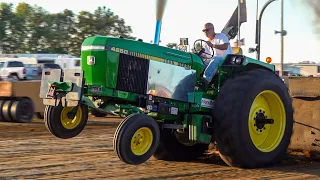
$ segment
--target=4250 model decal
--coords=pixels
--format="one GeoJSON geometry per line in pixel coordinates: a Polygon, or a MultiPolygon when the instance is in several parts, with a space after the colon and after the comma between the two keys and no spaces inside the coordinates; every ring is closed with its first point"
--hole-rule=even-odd
{"type": "Polygon", "coordinates": [[[110,50],[111,51],[116,52],[133,56],[141,58],[148,59],[161,62],[178,66],[183,67],[190,69],[191,69],[191,65],[186,64],[178,62],[165,59],[153,56],[152,56],[145,54],[132,51],[120,48],[108,46],[106,46],[106,50],[110,50]]]}

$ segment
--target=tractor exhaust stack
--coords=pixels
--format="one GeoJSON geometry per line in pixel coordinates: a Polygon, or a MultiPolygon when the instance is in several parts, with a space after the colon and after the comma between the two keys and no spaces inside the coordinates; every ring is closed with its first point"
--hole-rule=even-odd
{"type": "Polygon", "coordinates": [[[157,0],[156,9],[156,27],[155,31],[154,44],[157,44],[158,45],[160,40],[160,36],[162,21],[163,16],[165,8],[167,1],[168,0],[157,0]]]}

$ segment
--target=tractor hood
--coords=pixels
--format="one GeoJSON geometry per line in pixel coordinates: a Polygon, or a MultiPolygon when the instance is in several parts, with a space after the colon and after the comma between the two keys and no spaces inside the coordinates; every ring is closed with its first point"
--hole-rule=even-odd
{"type": "Polygon", "coordinates": [[[121,38],[102,36],[93,36],[95,37],[90,37],[84,40],[81,49],[82,69],[85,71],[84,76],[86,80],[86,84],[89,85],[103,86],[109,88],[115,88],[121,84],[118,79],[121,74],[132,74],[124,79],[131,79],[131,76],[140,76],[138,79],[147,78],[147,73],[145,73],[147,67],[150,61],[155,61],[182,67],[188,69],[195,69],[198,76],[203,67],[203,63],[199,57],[193,54],[157,45],[138,41],[121,38]],[[136,74],[140,72],[140,75],[136,74]]]}

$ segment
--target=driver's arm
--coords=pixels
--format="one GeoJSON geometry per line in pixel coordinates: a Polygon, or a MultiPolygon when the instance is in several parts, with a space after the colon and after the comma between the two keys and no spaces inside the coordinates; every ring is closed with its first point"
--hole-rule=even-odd
{"type": "Polygon", "coordinates": [[[217,45],[213,45],[213,49],[214,48],[222,50],[227,50],[229,45],[229,43],[225,43],[223,44],[217,45]]]}
{"type": "Polygon", "coordinates": [[[230,43],[228,38],[225,34],[221,33],[222,37],[221,38],[221,44],[215,45],[213,45],[213,49],[214,48],[222,50],[227,50],[230,43]]]}

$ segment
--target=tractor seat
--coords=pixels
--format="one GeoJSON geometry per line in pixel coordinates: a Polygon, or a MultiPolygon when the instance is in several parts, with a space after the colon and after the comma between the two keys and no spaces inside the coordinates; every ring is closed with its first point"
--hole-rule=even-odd
{"type": "Polygon", "coordinates": [[[235,55],[243,55],[243,53],[242,48],[238,47],[232,47],[233,50],[235,55]]]}

